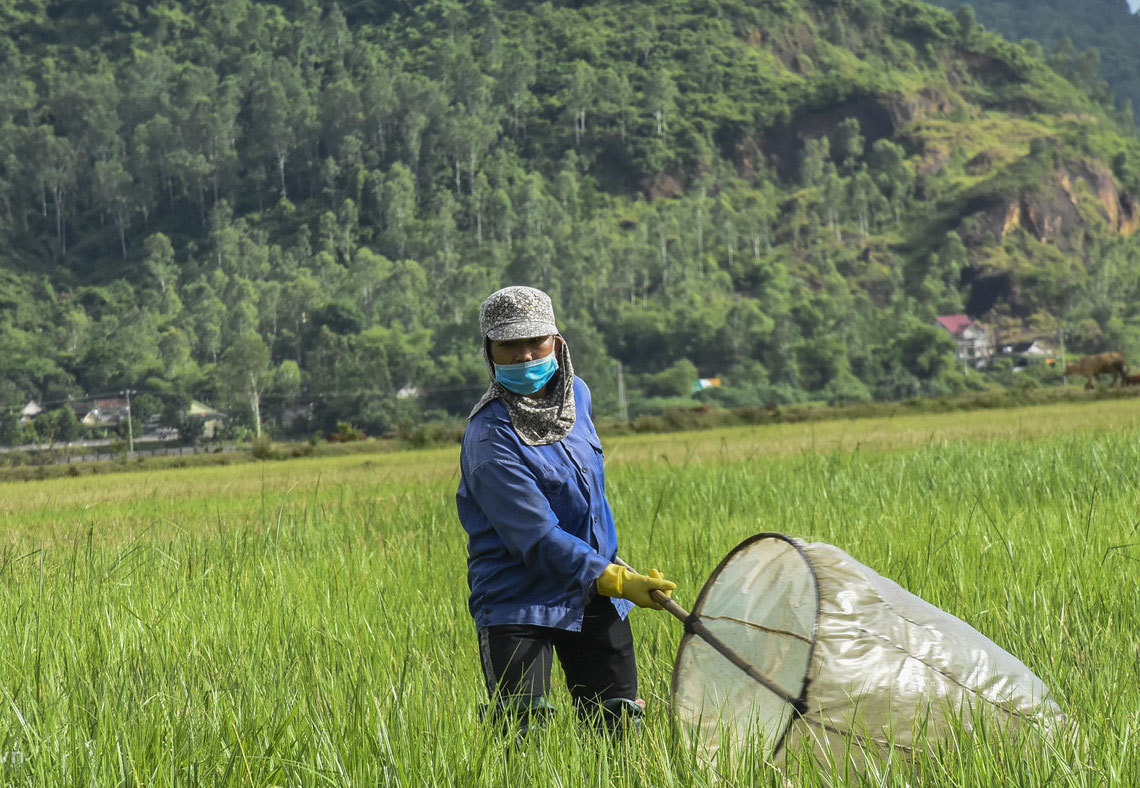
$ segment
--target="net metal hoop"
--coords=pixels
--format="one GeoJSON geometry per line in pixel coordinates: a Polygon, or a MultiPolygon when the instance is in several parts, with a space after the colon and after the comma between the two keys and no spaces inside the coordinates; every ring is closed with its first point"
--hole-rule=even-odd
{"type": "MultiPolygon", "coordinates": [[[[783,534],[775,532],[762,532],[745,539],[729,552],[713,571],[703,586],[691,611],[691,617],[700,618],[710,595],[725,568],[741,553],[761,541],[772,539],[782,542],[795,551],[808,574],[814,594],[814,614],[811,624],[811,631],[801,676],[796,687],[784,687],[791,696],[805,699],[809,681],[809,676],[816,648],[820,613],[820,585],[812,562],[797,541],[783,534]]],[[[698,636],[687,629],[680,642],[675,660],[671,688],[673,715],[677,718],[677,699],[684,673],[683,660],[687,648],[698,636]]],[[[789,732],[797,717],[796,713],[789,713],[782,730],[772,746],[771,757],[775,758],[783,748],[789,732]]]]}

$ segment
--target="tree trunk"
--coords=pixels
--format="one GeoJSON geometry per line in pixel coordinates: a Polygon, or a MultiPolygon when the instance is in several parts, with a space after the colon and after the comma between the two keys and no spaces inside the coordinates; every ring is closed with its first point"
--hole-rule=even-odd
{"type": "Polygon", "coordinates": [[[278,167],[281,195],[283,198],[287,199],[287,192],[285,174],[285,169],[286,157],[284,153],[279,150],[277,153],[278,167]]]}
{"type": "Polygon", "coordinates": [[[250,377],[251,388],[250,389],[250,402],[255,422],[255,436],[260,439],[262,432],[261,428],[260,405],[260,396],[257,389],[257,378],[255,373],[251,372],[250,377]]]}

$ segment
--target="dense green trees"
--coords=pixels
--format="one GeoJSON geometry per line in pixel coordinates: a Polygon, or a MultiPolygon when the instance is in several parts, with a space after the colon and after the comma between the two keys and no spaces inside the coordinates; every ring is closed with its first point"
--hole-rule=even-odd
{"type": "Polygon", "coordinates": [[[1053,169],[1112,162],[1113,184],[1140,194],[1140,145],[1101,107],[1056,75],[1037,55],[942,11],[905,0],[870,5],[828,2],[615,4],[463,2],[373,6],[231,1],[128,5],[109,16],[69,2],[8,9],[0,53],[0,417],[9,421],[28,398],[51,402],[130,387],[140,391],[140,410],[175,412],[195,397],[232,410],[249,427],[305,433],[347,420],[376,434],[428,417],[462,414],[485,384],[475,330],[478,301],[497,286],[524,281],[551,291],[600,413],[616,413],[616,362],[623,364],[633,399],[688,396],[681,377],[721,376],[726,384],[707,398],[730,404],[942,394],[979,383],[952,364],[952,346],[929,323],[935,314],[964,310],[972,285],[1002,266],[1017,274],[1018,303],[995,296],[996,315],[1030,330],[1068,328],[1070,347],[1140,349],[1135,287],[1140,259],[1107,219],[1083,215],[1082,241],[1052,246],[1019,229],[999,240],[983,231],[992,202],[1018,198],[1053,169]]]}
{"type": "Polygon", "coordinates": [[[978,20],[1013,40],[1031,39],[1036,46],[1044,46],[1036,52],[1042,56],[1047,50],[1049,60],[1057,69],[1102,99],[1109,99],[1109,88],[1120,98],[1123,116],[1133,118],[1133,106],[1140,102],[1140,59],[1137,55],[1135,41],[1140,32],[1140,19],[1133,14],[1127,0],[1087,0],[1077,3],[1055,0],[932,0],[935,4],[954,10],[963,28],[975,28],[978,20]]]}

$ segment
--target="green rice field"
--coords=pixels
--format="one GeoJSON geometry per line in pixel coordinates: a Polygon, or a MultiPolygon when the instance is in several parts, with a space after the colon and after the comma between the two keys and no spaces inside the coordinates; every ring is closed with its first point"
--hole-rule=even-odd
{"type": "Polygon", "coordinates": [[[675,598],[687,607],[725,552],[756,531],[777,531],[838,546],[916,594],[963,619],[1025,662],[1051,688],[1079,734],[1059,741],[959,736],[911,759],[894,759],[865,774],[811,769],[791,782],[757,756],[709,763],[687,748],[669,719],[669,681],[682,626],[661,612],[633,611],[647,720],[641,733],[614,741],[578,725],[561,686],[552,698],[561,713],[521,745],[479,717],[485,697],[466,600],[465,539],[454,513],[458,448],[0,484],[0,785],[87,786],[656,786],[851,785],[1136,786],[1140,778],[1140,399],[1083,404],[605,439],[609,489],[625,560],[642,569],[657,567],[680,584],[675,598]]]}

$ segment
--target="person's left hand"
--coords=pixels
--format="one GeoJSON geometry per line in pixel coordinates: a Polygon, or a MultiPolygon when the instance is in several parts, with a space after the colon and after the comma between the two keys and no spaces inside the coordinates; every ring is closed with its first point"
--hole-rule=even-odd
{"type": "Polygon", "coordinates": [[[597,590],[604,595],[622,598],[632,601],[640,607],[659,610],[663,607],[651,598],[651,591],[660,591],[669,597],[677,584],[664,579],[664,574],[654,568],[649,575],[642,575],[617,564],[609,564],[596,582],[597,590]]]}

